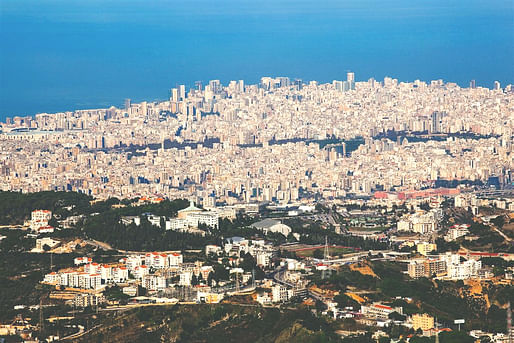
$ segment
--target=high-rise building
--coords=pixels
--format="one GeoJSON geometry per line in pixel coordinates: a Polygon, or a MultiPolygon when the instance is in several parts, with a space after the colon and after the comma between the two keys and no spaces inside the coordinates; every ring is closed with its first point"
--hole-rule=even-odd
{"type": "Polygon", "coordinates": [[[499,81],[494,81],[494,90],[501,90],[501,85],[499,81]]]}
{"type": "Polygon", "coordinates": [[[348,72],[347,75],[347,80],[349,85],[349,89],[354,90],[355,90],[355,76],[353,72],[348,72]]]}
{"type": "Polygon", "coordinates": [[[141,115],[143,116],[147,116],[148,112],[148,108],[146,100],[145,102],[144,100],[141,104],[141,115]]]}
{"type": "Polygon", "coordinates": [[[297,90],[301,90],[302,88],[303,83],[302,79],[295,79],[294,81],[294,85],[296,89],[297,90]]]}
{"type": "Polygon", "coordinates": [[[244,80],[239,80],[237,84],[237,89],[240,93],[244,93],[245,88],[244,87],[244,80]]]}
{"type": "Polygon", "coordinates": [[[179,88],[179,98],[180,100],[184,100],[186,98],[186,94],[185,85],[180,85],[179,88]]]}
{"type": "Polygon", "coordinates": [[[470,83],[469,88],[474,89],[476,88],[476,82],[475,80],[471,80],[470,83]]]}
{"type": "Polygon", "coordinates": [[[212,92],[215,94],[219,93],[221,90],[221,85],[220,80],[211,80],[210,82],[209,80],[209,85],[212,92]]]}
{"type": "Polygon", "coordinates": [[[287,77],[277,77],[276,81],[278,81],[279,87],[288,87],[290,84],[290,79],[287,77]]]}
{"type": "Polygon", "coordinates": [[[179,92],[177,88],[172,88],[170,91],[170,100],[173,102],[178,102],[179,100],[179,92]]]}
{"type": "Polygon", "coordinates": [[[441,128],[440,121],[441,123],[441,113],[436,111],[431,114],[431,123],[430,132],[433,133],[439,133],[441,128]]]}
{"type": "Polygon", "coordinates": [[[125,109],[126,111],[130,111],[129,110],[131,106],[131,99],[127,98],[128,99],[125,99],[124,103],[125,109]]]}

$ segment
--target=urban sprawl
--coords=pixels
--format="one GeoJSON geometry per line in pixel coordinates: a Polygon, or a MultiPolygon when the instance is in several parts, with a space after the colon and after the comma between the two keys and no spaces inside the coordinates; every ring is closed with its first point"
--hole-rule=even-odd
{"type": "Polygon", "coordinates": [[[334,329],[341,341],[369,334],[378,343],[386,336],[391,342],[463,332],[479,342],[512,342],[511,307],[514,285],[514,88],[495,83],[493,89],[476,87],[473,80],[467,89],[443,80],[404,82],[391,78],[358,82],[350,71],[346,80],[323,84],[284,77],[263,77],[258,85],[246,85],[242,80],[223,85],[216,79],[187,91],[184,84],[172,89],[167,101],[132,103],[128,98],[122,108],[84,110],[10,118],[0,125],[0,196],[31,200],[31,194],[58,199],[46,207],[43,199],[18,216],[1,213],[0,247],[14,237],[25,245],[12,252],[48,257],[36,285],[47,291],[44,300],[16,299],[9,322],[3,316],[0,335],[16,335],[25,339],[70,340],[91,339],[101,323],[84,327],[84,318],[118,315],[149,306],[189,306],[230,304],[287,309],[305,306],[334,329]],[[76,193],[77,199],[63,197],[61,191],[76,193]],[[65,314],[56,315],[58,305],[66,306],[65,314]],[[54,320],[70,324],[58,330],[54,320]],[[59,262],[59,256],[69,256],[65,263],[59,262]]]}

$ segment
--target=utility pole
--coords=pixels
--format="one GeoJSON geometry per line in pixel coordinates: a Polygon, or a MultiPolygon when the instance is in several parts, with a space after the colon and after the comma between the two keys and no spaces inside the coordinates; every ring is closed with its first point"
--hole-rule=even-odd
{"type": "Polygon", "coordinates": [[[439,334],[438,327],[437,318],[436,316],[435,325],[436,336],[435,339],[435,343],[439,343],[439,334]]]}
{"type": "Polygon", "coordinates": [[[43,300],[44,299],[40,298],[39,309],[39,327],[40,335],[42,336],[44,328],[44,324],[43,307],[43,300]]]}
{"type": "Polygon", "coordinates": [[[328,239],[326,235],[325,240],[324,255],[324,259],[327,260],[330,258],[329,251],[328,243],[328,239]]]}
{"type": "Polygon", "coordinates": [[[512,330],[512,319],[511,304],[509,300],[507,310],[507,327],[508,343],[513,343],[512,330]]]}

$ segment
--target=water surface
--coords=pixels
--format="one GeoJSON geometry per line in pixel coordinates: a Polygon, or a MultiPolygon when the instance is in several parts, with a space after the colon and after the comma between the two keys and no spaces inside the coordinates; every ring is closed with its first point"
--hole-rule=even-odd
{"type": "Polygon", "coordinates": [[[87,108],[120,106],[125,98],[140,100],[165,99],[169,89],[177,84],[191,85],[197,80],[221,79],[223,83],[233,79],[243,79],[248,83],[255,83],[262,76],[287,76],[324,82],[344,78],[348,70],[355,71],[357,81],[392,76],[404,81],[442,79],[467,86],[470,79],[476,79],[478,85],[491,87],[495,79],[503,84],[514,83],[514,2],[510,0],[469,1],[435,0],[428,1],[384,0],[295,1],[285,0],[198,0],[176,1],[150,0],[38,0],[0,0],[0,117],[87,108]]]}

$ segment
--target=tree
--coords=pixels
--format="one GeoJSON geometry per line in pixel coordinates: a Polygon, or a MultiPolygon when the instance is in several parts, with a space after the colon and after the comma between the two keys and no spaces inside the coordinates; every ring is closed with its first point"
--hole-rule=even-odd
{"type": "Polygon", "coordinates": [[[207,284],[210,286],[212,286],[212,283],[214,279],[214,274],[211,270],[211,272],[209,272],[207,280],[207,284]]]}
{"type": "Polygon", "coordinates": [[[388,315],[388,318],[393,320],[396,321],[405,321],[406,317],[407,316],[402,315],[399,313],[395,311],[388,315]]]}
{"type": "Polygon", "coordinates": [[[430,206],[428,202],[425,202],[421,203],[419,207],[421,207],[419,208],[425,211],[430,211],[431,207],[430,209],[430,206]]]}
{"type": "Polygon", "coordinates": [[[46,252],[47,252],[51,250],[51,248],[48,244],[44,244],[43,246],[43,250],[46,252]]]}
{"type": "Polygon", "coordinates": [[[505,222],[505,218],[501,215],[500,215],[490,221],[497,227],[501,229],[504,226],[505,222]]]}
{"type": "Polygon", "coordinates": [[[324,255],[323,251],[320,249],[316,249],[313,253],[313,257],[317,259],[323,259],[324,255]]]}
{"type": "Polygon", "coordinates": [[[198,280],[195,274],[193,273],[191,281],[191,285],[194,286],[198,285],[198,280]]]}
{"type": "Polygon", "coordinates": [[[339,292],[341,293],[334,297],[334,301],[337,302],[339,308],[341,308],[352,307],[354,311],[355,311],[359,310],[360,306],[360,304],[345,294],[341,292],[339,292]]]}
{"type": "Polygon", "coordinates": [[[229,280],[229,272],[225,267],[224,265],[216,264],[215,263],[213,267],[214,269],[214,276],[213,274],[214,280],[216,280],[218,282],[221,280],[229,280]]]}

